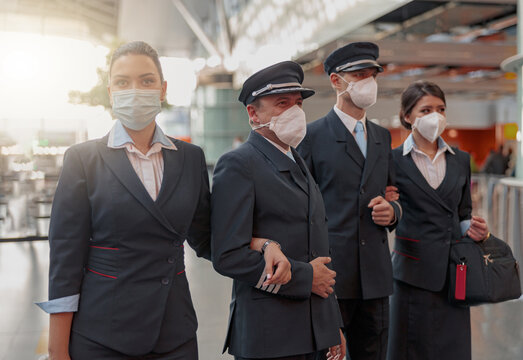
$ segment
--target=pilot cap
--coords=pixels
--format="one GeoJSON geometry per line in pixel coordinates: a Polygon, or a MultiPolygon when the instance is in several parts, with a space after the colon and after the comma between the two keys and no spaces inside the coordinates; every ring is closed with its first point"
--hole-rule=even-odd
{"type": "Polygon", "coordinates": [[[294,92],[301,92],[304,99],[314,95],[314,90],[302,87],[302,83],[304,78],[304,74],[301,67],[298,63],[291,61],[284,61],[263,69],[250,76],[244,83],[238,99],[241,102],[246,106],[261,97],[273,94],[278,94],[294,92]]]}
{"type": "Polygon", "coordinates": [[[373,67],[377,68],[378,72],[382,72],[383,68],[377,63],[377,59],[379,56],[379,49],[376,44],[369,42],[354,42],[333,51],[324,61],[324,69],[327,74],[342,72],[348,72],[373,67]]]}

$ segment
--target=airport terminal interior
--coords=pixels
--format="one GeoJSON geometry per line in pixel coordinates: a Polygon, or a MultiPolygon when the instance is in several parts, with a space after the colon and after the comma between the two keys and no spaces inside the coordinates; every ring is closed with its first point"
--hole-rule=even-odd
{"type": "MultiPolygon", "coordinates": [[[[523,260],[523,198],[522,97],[523,31],[519,22],[523,13],[523,0],[142,0],[0,0],[0,360],[46,360],[50,317],[34,304],[48,299],[49,252],[48,231],[53,198],[62,166],[64,153],[71,145],[105,136],[114,124],[107,89],[108,59],[116,47],[128,41],[143,40],[158,50],[167,85],[167,104],[155,120],[168,135],[197,145],[204,149],[210,180],[219,157],[247,140],[250,130],[248,114],[238,98],[242,83],[253,73],[278,61],[293,60],[302,66],[305,76],[303,85],[317,92],[302,105],[309,122],[324,116],[337,100],[322,63],[333,50],[351,42],[370,41],[380,46],[379,62],[384,71],[378,75],[378,101],[367,112],[367,119],[390,130],[393,149],[402,144],[410,133],[399,123],[400,95],[409,84],[417,80],[429,80],[439,85],[446,93],[448,125],[442,136],[448,144],[471,154],[473,214],[486,218],[491,233],[507,242],[520,264],[523,260]],[[501,157],[503,164],[500,171],[491,164],[501,157]]],[[[186,271],[198,320],[198,347],[201,360],[232,359],[231,354],[221,354],[227,331],[232,280],[216,273],[211,263],[196,257],[191,247],[185,245],[186,271]]],[[[512,301],[471,307],[472,360],[519,360],[523,358],[523,297],[512,301]]],[[[394,234],[388,234],[391,247],[394,234]]]]}

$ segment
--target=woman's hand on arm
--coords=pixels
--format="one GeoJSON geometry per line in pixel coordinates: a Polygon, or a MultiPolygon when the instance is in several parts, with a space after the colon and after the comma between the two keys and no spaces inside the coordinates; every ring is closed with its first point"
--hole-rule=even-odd
{"type": "MultiPolygon", "coordinates": [[[[278,284],[285,285],[291,280],[292,276],[290,263],[279,247],[276,243],[269,243],[265,249],[264,256],[265,264],[265,271],[267,275],[267,279],[263,285],[265,286],[273,284],[278,284]]],[[[261,252],[262,247],[268,239],[252,237],[250,248],[256,251],[261,252]]]]}
{"type": "Polygon", "coordinates": [[[49,360],[70,360],[69,351],[69,343],[73,316],[73,312],[67,312],[61,313],[50,314],[49,342],[48,346],[49,356],[49,360]]]}
{"type": "Polygon", "coordinates": [[[393,186],[387,186],[386,189],[385,195],[385,199],[389,202],[395,201],[399,200],[399,192],[397,187],[393,186]]]}

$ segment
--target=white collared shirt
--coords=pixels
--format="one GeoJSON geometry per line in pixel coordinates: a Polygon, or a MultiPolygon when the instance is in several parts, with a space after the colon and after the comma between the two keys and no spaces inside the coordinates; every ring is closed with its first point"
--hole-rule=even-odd
{"type": "Polygon", "coordinates": [[[367,138],[366,121],[366,115],[364,115],[362,119],[356,119],[345,113],[341,110],[335,105],[333,109],[340,119],[345,126],[352,135],[355,136],[355,128],[357,121],[361,121],[363,125],[364,130],[365,138],[367,138]]]}
{"type": "Polygon", "coordinates": [[[433,189],[437,189],[444,179],[446,172],[446,161],[445,152],[447,151],[453,155],[455,154],[451,147],[440,137],[438,139],[438,149],[433,159],[430,159],[430,157],[418,148],[411,133],[405,141],[403,147],[403,157],[410,153],[415,164],[426,180],[433,189]]]}
{"type": "Polygon", "coordinates": [[[137,149],[133,141],[119,120],[118,119],[109,134],[108,142],[107,146],[116,149],[124,148],[129,160],[138,176],[148,193],[154,201],[157,197],[159,193],[163,179],[164,163],[162,153],[162,149],[177,150],[176,146],[172,142],[163,132],[158,125],[156,125],[150,149],[145,155],[137,149]]]}
{"type": "MultiPolygon", "coordinates": [[[[411,133],[405,141],[403,145],[403,157],[411,153],[411,156],[418,169],[429,184],[433,189],[437,189],[444,179],[446,172],[446,158],[444,153],[447,151],[454,156],[456,154],[449,145],[440,137],[438,139],[438,149],[432,161],[429,156],[419,149],[415,143],[411,133]]],[[[461,232],[463,236],[465,235],[470,226],[470,220],[462,220],[460,223],[461,232]]]]}

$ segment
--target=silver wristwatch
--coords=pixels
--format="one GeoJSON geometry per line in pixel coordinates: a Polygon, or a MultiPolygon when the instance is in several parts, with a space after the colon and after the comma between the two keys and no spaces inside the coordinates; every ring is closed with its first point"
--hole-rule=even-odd
{"type": "Polygon", "coordinates": [[[267,240],[262,246],[261,249],[261,253],[264,254],[265,250],[270,243],[274,243],[275,244],[281,249],[281,245],[277,242],[273,240],[269,240],[271,239],[267,240]]]}

